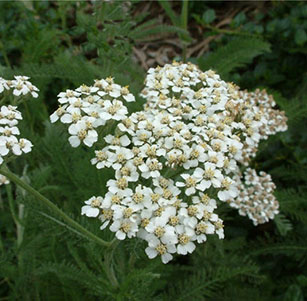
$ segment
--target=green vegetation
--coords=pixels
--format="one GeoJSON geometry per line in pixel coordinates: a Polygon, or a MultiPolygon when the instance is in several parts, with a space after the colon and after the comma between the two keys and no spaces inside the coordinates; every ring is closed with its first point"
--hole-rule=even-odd
{"type": "Polygon", "coordinates": [[[275,195],[280,203],[280,213],[274,221],[255,227],[250,220],[238,215],[237,211],[222,205],[218,212],[225,224],[225,240],[211,238],[188,256],[178,256],[166,266],[159,259],[149,260],[144,252],[144,242],[136,239],[126,240],[111,248],[90,240],[44,203],[13,183],[0,188],[0,300],[261,300],[303,301],[307,296],[307,129],[307,4],[303,2],[236,3],[234,11],[224,1],[204,2],[191,0],[182,2],[147,1],[154,12],[141,10],[142,1],[79,2],[61,1],[17,1],[0,3],[0,76],[8,79],[16,75],[27,75],[40,90],[38,99],[29,101],[22,109],[24,119],[20,124],[21,134],[33,142],[33,151],[11,163],[11,170],[64,211],[69,217],[102,240],[109,242],[115,237],[109,230],[99,231],[99,221],[79,215],[81,208],[90,195],[104,195],[110,171],[102,173],[88,162],[94,155],[86,148],[73,149],[69,144],[67,130],[60,124],[51,124],[48,117],[57,108],[57,93],[84,84],[92,84],[94,79],[112,76],[122,86],[128,85],[138,100],[128,105],[130,113],[140,110],[144,102],[138,95],[142,88],[146,72],[135,54],[137,50],[165,39],[174,41],[176,53],[181,50],[180,55],[171,58],[185,59],[199,65],[203,71],[211,68],[217,71],[224,80],[232,81],[244,89],[264,88],[273,96],[279,108],[287,113],[289,130],[264,141],[251,167],[270,173],[277,187],[275,195]],[[206,40],[202,51],[191,49],[206,40]],[[163,20],[159,19],[156,12],[163,14],[163,20]]]}

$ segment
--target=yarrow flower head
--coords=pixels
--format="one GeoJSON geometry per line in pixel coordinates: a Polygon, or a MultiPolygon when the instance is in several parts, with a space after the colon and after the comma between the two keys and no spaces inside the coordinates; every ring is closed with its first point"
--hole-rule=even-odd
{"type": "Polygon", "coordinates": [[[33,98],[37,98],[39,89],[35,86],[29,81],[30,78],[26,76],[14,76],[14,80],[6,80],[1,77],[0,78],[0,93],[7,91],[12,89],[13,90],[12,94],[15,96],[24,96],[28,94],[30,94],[33,98]]]}
{"type": "MultiPolygon", "coordinates": [[[[31,151],[33,145],[30,141],[24,138],[17,138],[20,134],[18,127],[19,120],[22,120],[22,116],[21,112],[17,110],[17,106],[8,104],[10,105],[2,105],[0,109],[0,164],[2,164],[5,157],[18,156],[23,153],[27,153],[31,151]]],[[[15,76],[14,80],[10,81],[0,78],[0,97],[3,103],[10,98],[9,91],[14,95],[14,103],[21,103],[24,99],[21,97],[28,94],[35,98],[38,97],[37,91],[40,91],[29,81],[29,77],[23,76],[15,76]]],[[[5,177],[1,177],[1,184],[7,184],[8,182],[5,177]]]]}
{"type": "Polygon", "coordinates": [[[253,222],[255,226],[259,224],[265,223],[274,218],[275,215],[279,213],[279,204],[273,193],[276,185],[272,181],[271,176],[264,172],[260,172],[258,176],[256,171],[252,169],[248,168],[244,173],[244,177],[242,178],[238,177],[236,181],[236,186],[240,192],[236,198],[229,198],[228,202],[230,206],[239,210],[239,214],[243,216],[248,216],[253,222]]]}
{"type": "MultiPolygon", "coordinates": [[[[108,168],[114,169],[114,177],[107,182],[107,193],[103,196],[91,197],[82,208],[83,215],[100,219],[102,223],[101,230],[108,226],[119,240],[136,237],[145,240],[148,245],[145,251],[149,258],[160,256],[164,263],[170,262],[175,253],[185,255],[194,251],[197,244],[204,243],[209,235],[217,235],[220,239],[224,238],[223,222],[216,212],[219,202],[227,202],[231,204],[240,197],[242,186],[237,184],[242,165],[247,165],[260,140],[278,131],[286,131],[286,119],[283,113],[275,110],[273,100],[264,92],[248,93],[231,84],[224,81],[212,70],[202,72],[194,64],[175,63],[149,69],[141,96],[147,100],[143,110],[129,115],[124,102],[134,101],[134,97],[126,87],[123,88],[113,82],[112,78],[96,81],[93,87],[82,86],[74,91],[68,90],[59,94],[59,102],[62,106],[50,117],[53,122],[59,119],[64,123],[69,124],[70,142],[74,148],[82,143],[91,146],[100,139],[104,140],[104,147],[95,151],[95,156],[90,162],[99,169],[108,168]],[[112,131],[105,131],[109,135],[104,136],[96,129],[100,126],[106,127],[112,121],[112,131]]],[[[275,206],[269,208],[271,218],[278,212],[275,206]]],[[[254,221],[259,216],[245,213],[254,221]]],[[[257,206],[258,210],[268,210],[265,206],[257,206]]],[[[262,190],[265,185],[258,185],[262,190]]]]}
{"type": "Polygon", "coordinates": [[[100,80],[96,80],[93,86],[89,86],[83,85],[74,90],[67,90],[58,94],[59,107],[50,117],[51,122],[53,123],[59,120],[63,123],[69,125],[68,130],[70,135],[69,140],[72,147],[78,147],[81,143],[89,147],[98,141],[98,134],[105,128],[111,130],[114,123],[126,119],[128,113],[128,109],[125,105],[126,102],[131,102],[135,101],[135,97],[129,91],[128,86],[124,87],[114,83],[113,78],[109,78],[100,80]]]}

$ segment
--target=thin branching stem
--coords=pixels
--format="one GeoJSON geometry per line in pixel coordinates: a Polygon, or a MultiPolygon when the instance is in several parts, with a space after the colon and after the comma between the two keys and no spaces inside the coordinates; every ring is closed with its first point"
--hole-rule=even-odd
{"type": "Polygon", "coordinates": [[[63,219],[67,224],[81,233],[86,237],[105,247],[109,247],[112,246],[112,242],[105,241],[92,233],[86,229],[78,223],[71,218],[48,199],[45,197],[32,187],[18,177],[6,167],[2,166],[0,169],[0,173],[6,177],[17,185],[24,189],[29,193],[33,195],[36,199],[40,201],[55,213],[63,219]]]}
{"type": "MultiPolygon", "coordinates": [[[[187,31],[188,23],[188,0],[184,0],[182,5],[181,22],[182,30],[183,28],[186,32],[187,31]]],[[[186,62],[187,58],[186,56],[187,54],[187,42],[183,40],[183,36],[182,38],[183,46],[183,52],[182,54],[183,62],[186,62]]]]}
{"type": "Polygon", "coordinates": [[[5,47],[2,41],[0,41],[0,49],[2,50],[2,54],[5,62],[7,66],[7,67],[11,68],[11,65],[9,61],[5,47]]]}
{"type": "Polygon", "coordinates": [[[121,242],[117,239],[115,238],[111,241],[109,249],[105,252],[104,259],[104,264],[106,273],[109,280],[113,287],[117,288],[119,285],[113,266],[113,255],[116,248],[119,244],[121,242]]]}
{"type": "Polygon", "coordinates": [[[12,190],[11,184],[7,184],[6,186],[6,190],[9,203],[10,210],[14,221],[16,225],[16,226],[22,223],[21,222],[19,219],[17,214],[15,210],[14,201],[12,190]]]}

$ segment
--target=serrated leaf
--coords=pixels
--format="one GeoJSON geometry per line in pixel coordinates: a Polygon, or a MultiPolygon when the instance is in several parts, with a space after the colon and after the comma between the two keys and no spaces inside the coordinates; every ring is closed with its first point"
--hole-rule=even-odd
{"type": "Polygon", "coordinates": [[[201,57],[198,61],[199,66],[203,71],[207,70],[211,68],[217,71],[222,77],[228,75],[232,71],[237,68],[242,67],[247,64],[251,62],[255,57],[261,54],[266,52],[270,52],[270,44],[262,40],[253,38],[238,38],[232,40],[226,45],[220,48],[216,51],[210,54],[206,57],[201,57]]]}
{"type": "Polygon", "coordinates": [[[288,232],[292,230],[293,227],[290,221],[282,214],[279,214],[275,216],[274,221],[280,234],[283,236],[286,236],[288,232]]]}

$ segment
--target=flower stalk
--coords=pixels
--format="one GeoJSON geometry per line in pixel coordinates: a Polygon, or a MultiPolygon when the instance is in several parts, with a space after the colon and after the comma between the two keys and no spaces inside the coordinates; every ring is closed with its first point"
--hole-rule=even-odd
{"type": "Polygon", "coordinates": [[[62,218],[67,224],[86,236],[90,239],[103,246],[104,247],[109,247],[113,244],[110,242],[105,241],[92,233],[83,227],[78,223],[72,219],[67,215],[53,203],[48,199],[32,187],[22,180],[12,172],[5,166],[1,166],[0,173],[5,176],[10,180],[31,194],[38,200],[42,202],[50,209],[56,214],[62,218]]]}
{"type": "Polygon", "coordinates": [[[119,285],[113,266],[113,255],[116,248],[119,244],[121,242],[117,239],[115,238],[110,242],[110,246],[104,255],[104,265],[107,276],[110,282],[114,288],[117,288],[119,285]]]}

